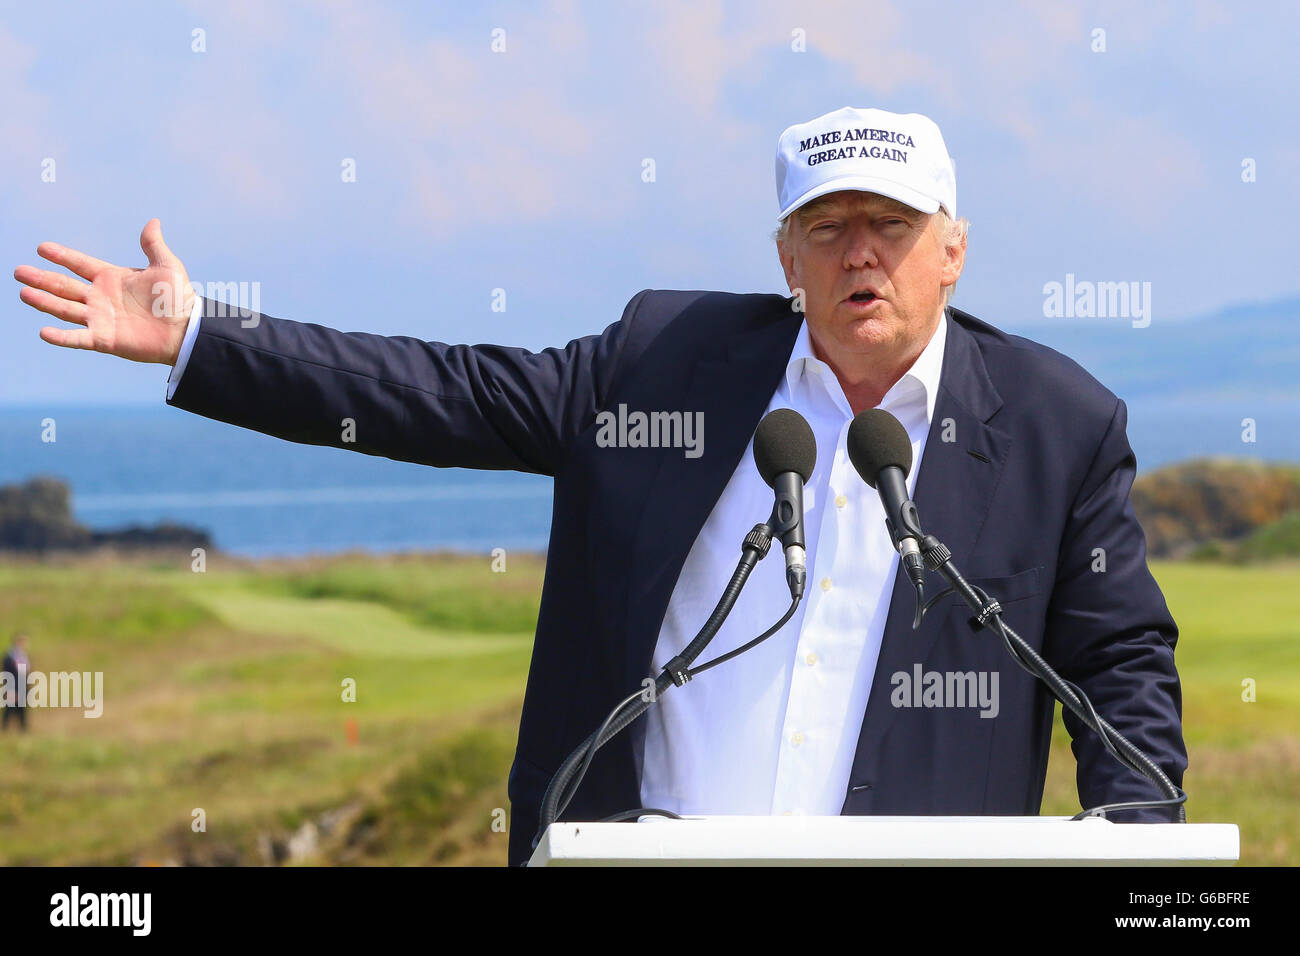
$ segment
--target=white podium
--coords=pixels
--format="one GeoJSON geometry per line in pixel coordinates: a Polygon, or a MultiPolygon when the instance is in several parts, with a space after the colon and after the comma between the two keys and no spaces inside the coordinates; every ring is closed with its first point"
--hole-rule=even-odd
{"type": "Polygon", "coordinates": [[[643,817],[636,823],[557,822],[548,828],[529,861],[530,866],[589,865],[803,865],[826,866],[881,865],[1030,865],[1231,865],[1239,859],[1239,833],[1236,824],[1129,824],[1097,818],[981,816],[965,817],[854,816],[698,816],[677,820],[656,816],[643,817]]]}

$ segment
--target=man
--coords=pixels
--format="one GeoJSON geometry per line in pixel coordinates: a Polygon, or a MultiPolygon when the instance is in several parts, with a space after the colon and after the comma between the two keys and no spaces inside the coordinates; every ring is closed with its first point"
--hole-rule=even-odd
{"type": "MultiPolygon", "coordinates": [[[[954,170],[938,127],[924,116],[845,108],[786,130],[777,144],[778,252],[792,296],[641,291],[606,330],[539,353],[354,333],[265,316],[223,318],[219,304],[196,298],[154,219],[140,237],[150,266],[134,273],[47,242],[37,251],[92,283],[20,266],[23,301],[84,329],[42,328],[46,342],[172,365],[168,404],[280,437],[433,465],[522,470],[555,476],[553,529],[516,756],[510,775],[512,864],[527,859],[543,792],[557,765],[611,710],[691,639],[717,601],[749,527],[768,516],[773,498],[751,462],[750,439],[763,413],[781,406],[799,410],[817,435],[817,464],[806,491],[810,594],[790,623],[769,641],[671,692],[597,754],[565,817],[590,820],[639,806],[714,813],[1035,814],[1040,810],[1054,702],[988,632],[975,633],[950,597],[912,631],[913,593],[884,534],[881,503],[848,465],[844,436],[855,412],[878,406],[894,412],[909,433],[916,463],[908,481],[926,530],[942,539],[967,577],[1003,604],[1007,622],[1178,784],[1186,765],[1174,647],[1178,631],[1146,566],[1144,539],[1127,497],[1135,470],[1123,403],[1068,358],[945,305],[965,265],[965,224],[956,218],[954,170]],[[637,412],[661,423],[702,415],[708,430],[694,452],[625,426],[637,412]],[[971,701],[931,700],[929,675],[973,677],[971,701]],[[187,291],[153,316],[154,284],[187,291]],[[341,442],[342,419],[355,420],[355,443],[341,442]]],[[[1084,806],[1159,798],[1158,789],[1108,756],[1098,738],[1067,713],[1084,806]]],[[[788,600],[780,560],[761,562],[707,656],[745,644],[780,617],[788,600]]],[[[1171,811],[1128,811],[1127,819],[1172,820],[1171,811]]]]}
{"type": "Polygon", "coordinates": [[[7,730],[12,716],[16,716],[20,731],[26,732],[27,726],[26,712],[27,708],[26,696],[27,676],[30,671],[30,661],[26,650],[28,638],[25,633],[17,633],[12,646],[5,655],[0,670],[5,686],[3,697],[0,702],[4,709],[3,717],[0,721],[0,729],[7,730]]]}

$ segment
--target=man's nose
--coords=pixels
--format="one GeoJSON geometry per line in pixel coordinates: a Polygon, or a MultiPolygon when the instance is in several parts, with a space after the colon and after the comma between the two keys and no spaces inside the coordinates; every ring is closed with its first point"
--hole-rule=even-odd
{"type": "Polygon", "coordinates": [[[845,267],[851,269],[860,269],[866,267],[874,268],[879,264],[875,247],[876,237],[870,227],[864,224],[851,227],[847,230],[844,263],[845,267]]]}

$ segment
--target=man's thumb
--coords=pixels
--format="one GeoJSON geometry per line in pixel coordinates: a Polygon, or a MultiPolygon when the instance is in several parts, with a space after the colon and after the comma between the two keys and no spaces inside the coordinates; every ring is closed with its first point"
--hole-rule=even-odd
{"type": "Polygon", "coordinates": [[[157,218],[152,218],[145,226],[141,234],[140,241],[141,247],[148,259],[151,266],[161,265],[171,267],[177,265],[178,261],[166,245],[163,238],[160,222],[157,218]]]}

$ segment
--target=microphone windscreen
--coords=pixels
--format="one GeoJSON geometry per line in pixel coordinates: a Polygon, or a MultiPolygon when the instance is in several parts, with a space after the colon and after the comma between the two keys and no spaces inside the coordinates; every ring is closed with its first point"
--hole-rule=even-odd
{"type": "Polygon", "coordinates": [[[783,408],[772,411],[760,421],[754,436],[754,457],[759,473],[768,485],[772,486],[778,475],[788,472],[797,472],[805,483],[809,480],[816,464],[816,441],[810,426],[798,412],[783,408]]]}
{"type": "Polygon", "coordinates": [[[880,472],[886,467],[893,465],[900,467],[905,477],[909,474],[912,462],[912,445],[904,427],[892,414],[881,409],[868,409],[858,414],[851,423],[846,441],[849,458],[863,480],[874,489],[880,472]]]}

